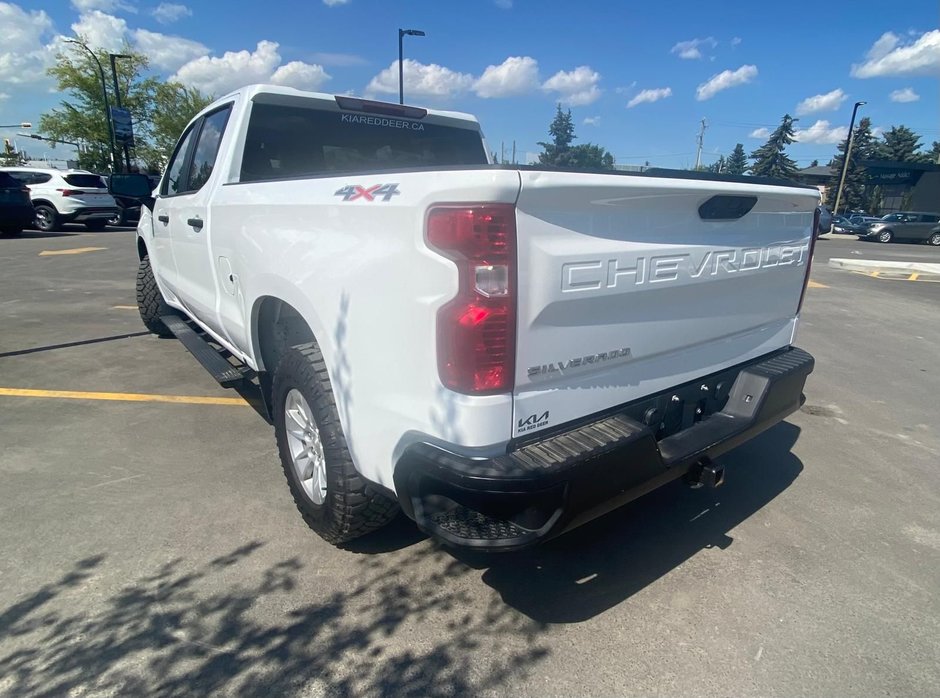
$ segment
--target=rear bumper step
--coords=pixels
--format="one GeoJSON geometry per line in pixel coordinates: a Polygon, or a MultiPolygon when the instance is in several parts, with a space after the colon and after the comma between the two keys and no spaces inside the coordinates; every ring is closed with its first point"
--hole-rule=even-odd
{"type": "Polygon", "coordinates": [[[658,441],[655,429],[630,416],[649,403],[650,398],[626,405],[596,420],[520,445],[511,444],[509,453],[493,458],[468,458],[424,442],[408,446],[396,464],[395,483],[401,507],[425,532],[454,546],[500,550],[520,549],[578,526],[687,473],[692,479],[717,487],[724,471],[710,461],[779,422],[802,405],[804,381],[814,368],[814,357],[799,348],[791,348],[720,373],[720,380],[732,378],[721,404],[708,416],[658,441]]]}
{"type": "Polygon", "coordinates": [[[215,379],[219,384],[226,388],[233,387],[241,384],[244,378],[242,371],[230,363],[187,323],[180,316],[173,314],[168,314],[160,317],[163,323],[184,346],[215,379]]]}

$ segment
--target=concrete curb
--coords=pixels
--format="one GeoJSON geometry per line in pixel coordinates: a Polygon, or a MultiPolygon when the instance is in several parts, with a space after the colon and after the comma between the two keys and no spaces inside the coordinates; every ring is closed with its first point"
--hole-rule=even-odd
{"type": "Polygon", "coordinates": [[[828,266],[849,271],[874,272],[884,273],[891,272],[900,272],[917,273],[923,275],[935,275],[940,276],[940,263],[910,262],[897,261],[833,258],[828,261],[828,266]]]}

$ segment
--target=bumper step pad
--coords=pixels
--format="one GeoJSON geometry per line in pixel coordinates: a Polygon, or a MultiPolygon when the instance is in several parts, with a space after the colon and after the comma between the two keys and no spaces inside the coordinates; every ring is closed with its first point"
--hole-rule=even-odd
{"type": "Polygon", "coordinates": [[[461,541],[508,541],[526,538],[531,532],[521,528],[510,522],[500,520],[462,506],[459,506],[449,511],[433,514],[430,518],[434,525],[454,539],[461,541]]]}

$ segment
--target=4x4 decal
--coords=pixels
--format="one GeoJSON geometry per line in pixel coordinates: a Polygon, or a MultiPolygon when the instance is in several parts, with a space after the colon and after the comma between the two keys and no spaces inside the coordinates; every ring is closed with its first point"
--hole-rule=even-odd
{"type": "Polygon", "coordinates": [[[388,184],[379,184],[368,187],[364,187],[357,185],[346,185],[335,192],[334,196],[342,196],[344,201],[354,201],[361,199],[370,202],[380,197],[385,202],[390,201],[392,197],[401,193],[398,189],[398,183],[392,183],[388,184]]]}

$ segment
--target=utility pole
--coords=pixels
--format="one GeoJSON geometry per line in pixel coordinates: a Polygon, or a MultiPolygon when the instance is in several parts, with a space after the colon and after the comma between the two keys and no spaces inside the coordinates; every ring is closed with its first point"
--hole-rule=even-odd
{"type": "Polygon", "coordinates": [[[852,114],[843,165],[838,185],[834,207],[832,213],[838,216],[839,207],[843,191],[847,170],[849,165],[854,137],[854,125],[857,112],[859,107],[868,103],[864,101],[860,101],[855,103],[852,114]]]}
{"type": "Polygon", "coordinates": [[[516,142],[517,141],[513,140],[512,151],[512,164],[515,165],[516,163],[516,142]]]}
{"type": "Polygon", "coordinates": [[[702,117],[699,133],[697,137],[697,152],[694,170],[698,170],[701,165],[701,156],[703,148],[704,132],[707,127],[706,120],[702,117]]]}

